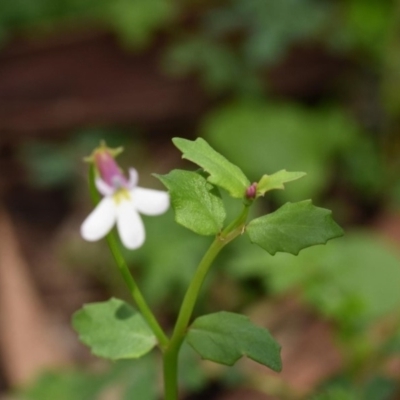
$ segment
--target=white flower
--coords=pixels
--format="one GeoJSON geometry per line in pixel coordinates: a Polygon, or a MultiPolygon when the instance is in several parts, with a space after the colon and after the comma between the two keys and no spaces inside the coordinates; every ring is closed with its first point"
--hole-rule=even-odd
{"type": "Polygon", "coordinates": [[[145,231],[143,223],[139,213],[152,216],[164,213],[169,207],[169,196],[167,192],[163,191],[142,188],[137,186],[138,178],[138,172],[133,168],[129,170],[129,180],[124,176],[115,161],[111,153],[104,147],[99,150],[95,151],[93,156],[95,164],[100,175],[95,181],[97,189],[104,196],[90,215],[86,218],[81,227],[81,234],[84,239],[90,241],[96,241],[106,236],[116,223],[119,235],[123,245],[129,249],[137,249],[145,242],[145,231]]]}

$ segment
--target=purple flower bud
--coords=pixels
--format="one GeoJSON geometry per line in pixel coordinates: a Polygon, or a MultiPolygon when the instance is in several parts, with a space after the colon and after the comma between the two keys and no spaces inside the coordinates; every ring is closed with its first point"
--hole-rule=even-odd
{"type": "Polygon", "coordinates": [[[119,167],[110,151],[105,147],[101,147],[95,151],[93,155],[93,160],[101,178],[106,184],[115,189],[117,189],[128,186],[128,180],[124,175],[119,167]]]}
{"type": "Polygon", "coordinates": [[[257,182],[253,182],[246,190],[246,198],[250,199],[254,199],[256,197],[257,189],[257,182]]]}

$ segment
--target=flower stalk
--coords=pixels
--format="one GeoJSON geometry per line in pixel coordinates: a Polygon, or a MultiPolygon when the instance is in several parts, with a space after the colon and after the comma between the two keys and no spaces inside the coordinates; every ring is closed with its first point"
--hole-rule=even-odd
{"type": "MultiPolygon", "coordinates": [[[[163,350],[167,347],[169,340],[154,315],[144,298],[131,273],[120,251],[114,231],[107,234],[106,239],[111,252],[114,259],[125,283],[126,284],[131,295],[143,316],[157,338],[161,350],[163,350]]],[[[89,188],[92,201],[95,206],[100,202],[100,196],[96,188],[95,181],[95,172],[93,164],[89,170],[89,188]]]]}

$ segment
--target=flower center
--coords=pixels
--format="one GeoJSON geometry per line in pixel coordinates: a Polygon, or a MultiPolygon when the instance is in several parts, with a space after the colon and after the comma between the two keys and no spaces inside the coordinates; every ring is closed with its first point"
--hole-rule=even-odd
{"type": "Polygon", "coordinates": [[[121,203],[124,200],[130,200],[130,195],[129,191],[125,188],[124,187],[120,187],[114,192],[113,197],[114,200],[117,205],[121,203]]]}

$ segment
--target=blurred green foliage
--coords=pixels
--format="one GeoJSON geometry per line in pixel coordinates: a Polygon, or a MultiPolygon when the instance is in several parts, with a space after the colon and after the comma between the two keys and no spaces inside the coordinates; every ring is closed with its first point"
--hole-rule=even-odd
{"type": "Polygon", "coordinates": [[[325,388],[321,389],[321,394],[317,395],[311,399],[313,400],[388,400],[392,399],[396,392],[396,384],[394,380],[388,379],[381,376],[377,376],[361,385],[355,386],[349,380],[344,377],[341,377],[327,384],[325,388]]]}
{"type": "Polygon", "coordinates": [[[367,1],[361,0],[346,0],[347,6],[344,15],[344,27],[343,31],[346,36],[348,41],[362,49],[379,60],[384,54],[389,32],[393,16],[393,10],[396,6],[394,1],[390,0],[371,0],[367,1]]]}
{"type": "MultiPolygon", "coordinates": [[[[24,142],[19,149],[19,157],[26,167],[28,172],[28,178],[32,185],[43,188],[50,187],[68,185],[75,181],[85,157],[90,155],[93,149],[103,140],[111,147],[122,147],[127,144],[131,146],[131,142],[123,131],[117,130],[93,129],[87,129],[71,134],[71,139],[66,142],[59,143],[55,143],[51,141],[37,141],[33,140],[24,142]]],[[[141,146],[138,140],[134,145],[135,151],[135,158],[140,160],[141,146]]],[[[132,152],[128,155],[132,156],[132,152]]]]}
{"type": "MultiPolygon", "coordinates": [[[[21,400],[96,400],[104,398],[117,398],[121,400],[130,400],[134,399],[147,400],[155,400],[159,399],[158,387],[156,383],[158,371],[157,364],[158,358],[153,353],[136,360],[127,360],[110,363],[105,363],[95,372],[89,372],[81,368],[70,369],[56,372],[54,371],[44,372],[30,387],[19,390],[16,394],[16,399],[21,400]]],[[[207,380],[204,370],[199,367],[199,357],[190,346],[184,343],[180,356],[180,362],[182,366],[181,383],[186,389],[196,392],[205,386],[207,380]]]]}
{"type": "Polygon", "coordinates": [[[294,46],[299,44],[324,46],[328,52],[345,54],[357,50],[363,52],[374,63],[379,62],[384,56],[390,30],[394,5],[391,0],[348,0],[344,1],[290,0],[273,1],[257,0],[231,0],[220,2],[202,13],[195,29],[181,29],[174,41],[166,59],[166,68],[176,74],[196,72],[201,76],[204,86],[213,92],[233,91],[241,95],[258,94],[269,87],[264,84],[266,68],[280,62],[294,46]]]}
{"type": "Polygon", "coordinates": [[[78,25],[104,26],[116,32],[124,43],[137,48],[150,45],[155,33],[161,30],[169,31],[172,39],[168,65],[170,70],[180,73],[196,70],[201,74],[206,85],[213,89],[255,89],[256,75],[262,67],[277,63],[294,44],[301,42],[317,42],[332,46],[336,49],[350,50],[358,47],[373,56],[382,55],[385,45],[394,6],[392,0],[347,0],[339,2],[331,0],[286,0],[276,1],[254,0],[231,0],[201,3],[196,0],[177,2],[169,0],[5,0],[0,3],[0,38],[5,39],[22,32],[30,36],[33,28],[48,33],[59,26],[78,25]],[[184,16],[196,14],[196,25],[185,24],[184,16]]]}
{"type": "Polygon", "coordinates": [[[156,361],[154,357],[150,355],[142,358],[136,362],[128,361],[119,361],[110,365],[110,368],[103,367],[105,372],[92,373],[82,370],[71,370],[58,373],[54,372],[49,372],[42,375],[33,386],[25,390],[18,396],[23,400],[52,400],[56,399],[61,400],[97,400],[107,392],[116,393],[120,393],[120,400],[128,400],[134,398],[139,398],[145,400],[157,400],[157,391],[154,383],[156,379],[156,361]]]}
{"type": "Polygon", "coordinates": [[[208,89],[215,91],[233,89],[240,93],[258,93],[260,81],[257,75],[261,68],[279,62],[293,44],[302,40],[316,38],[324,31],[324,27],[328,24],[333,5],[326,1],[307,0],[299,2],[298,0],[282,0],[278,2],[261,0],[244,1],[240,0],[230,0],[224,2],[220,2],[206,11],[202,14],[196,31],[181,32],[176,41],[172,46],[166,61],[167,68],[174,73],[180,74],[195,71],[201,74],[203,82],[208,89]]]}
{"type": "Polygon", "coordinates": [[[260,279],[266,292],[272,292],[278,294],[300,290],[305,300],[309,302],[323,314],[338,321],[343,328],[347,330],[351,328],[353,333],[360,333],[378,319],[397,310],[400,304],[400,293],[398,289],[400,282],[400,271],[398,267],[400,261],[400,257],[395,250],[386,244],[383,240],[366,233],[347,233],[345,237],[334,241],[325,245],[303,250],[298,256],[294,256],[278,252],[275,256],[266,255],[257,248],[249,248],[242,242],[233,249],[234,254],[226,264],[228,271],[239,279],[254,278],[260,279]]]}
{"type": "Polygon", "coordinates": [[[87,23],[92,24],[93,28],[101,26],[114,30],[120,36],[122,41],[128,45],[139,48],[149,44],[154,33],[174,17],[176,8],[173,2],[169,0],[51,0],[5,0],[0,3],[0,39],[5,39],[15,33],[21,33],[29,34],[33,28],[43,33],[48,33],[63,26],[68,28],[68,25],[84,27],[87,23]]]}

